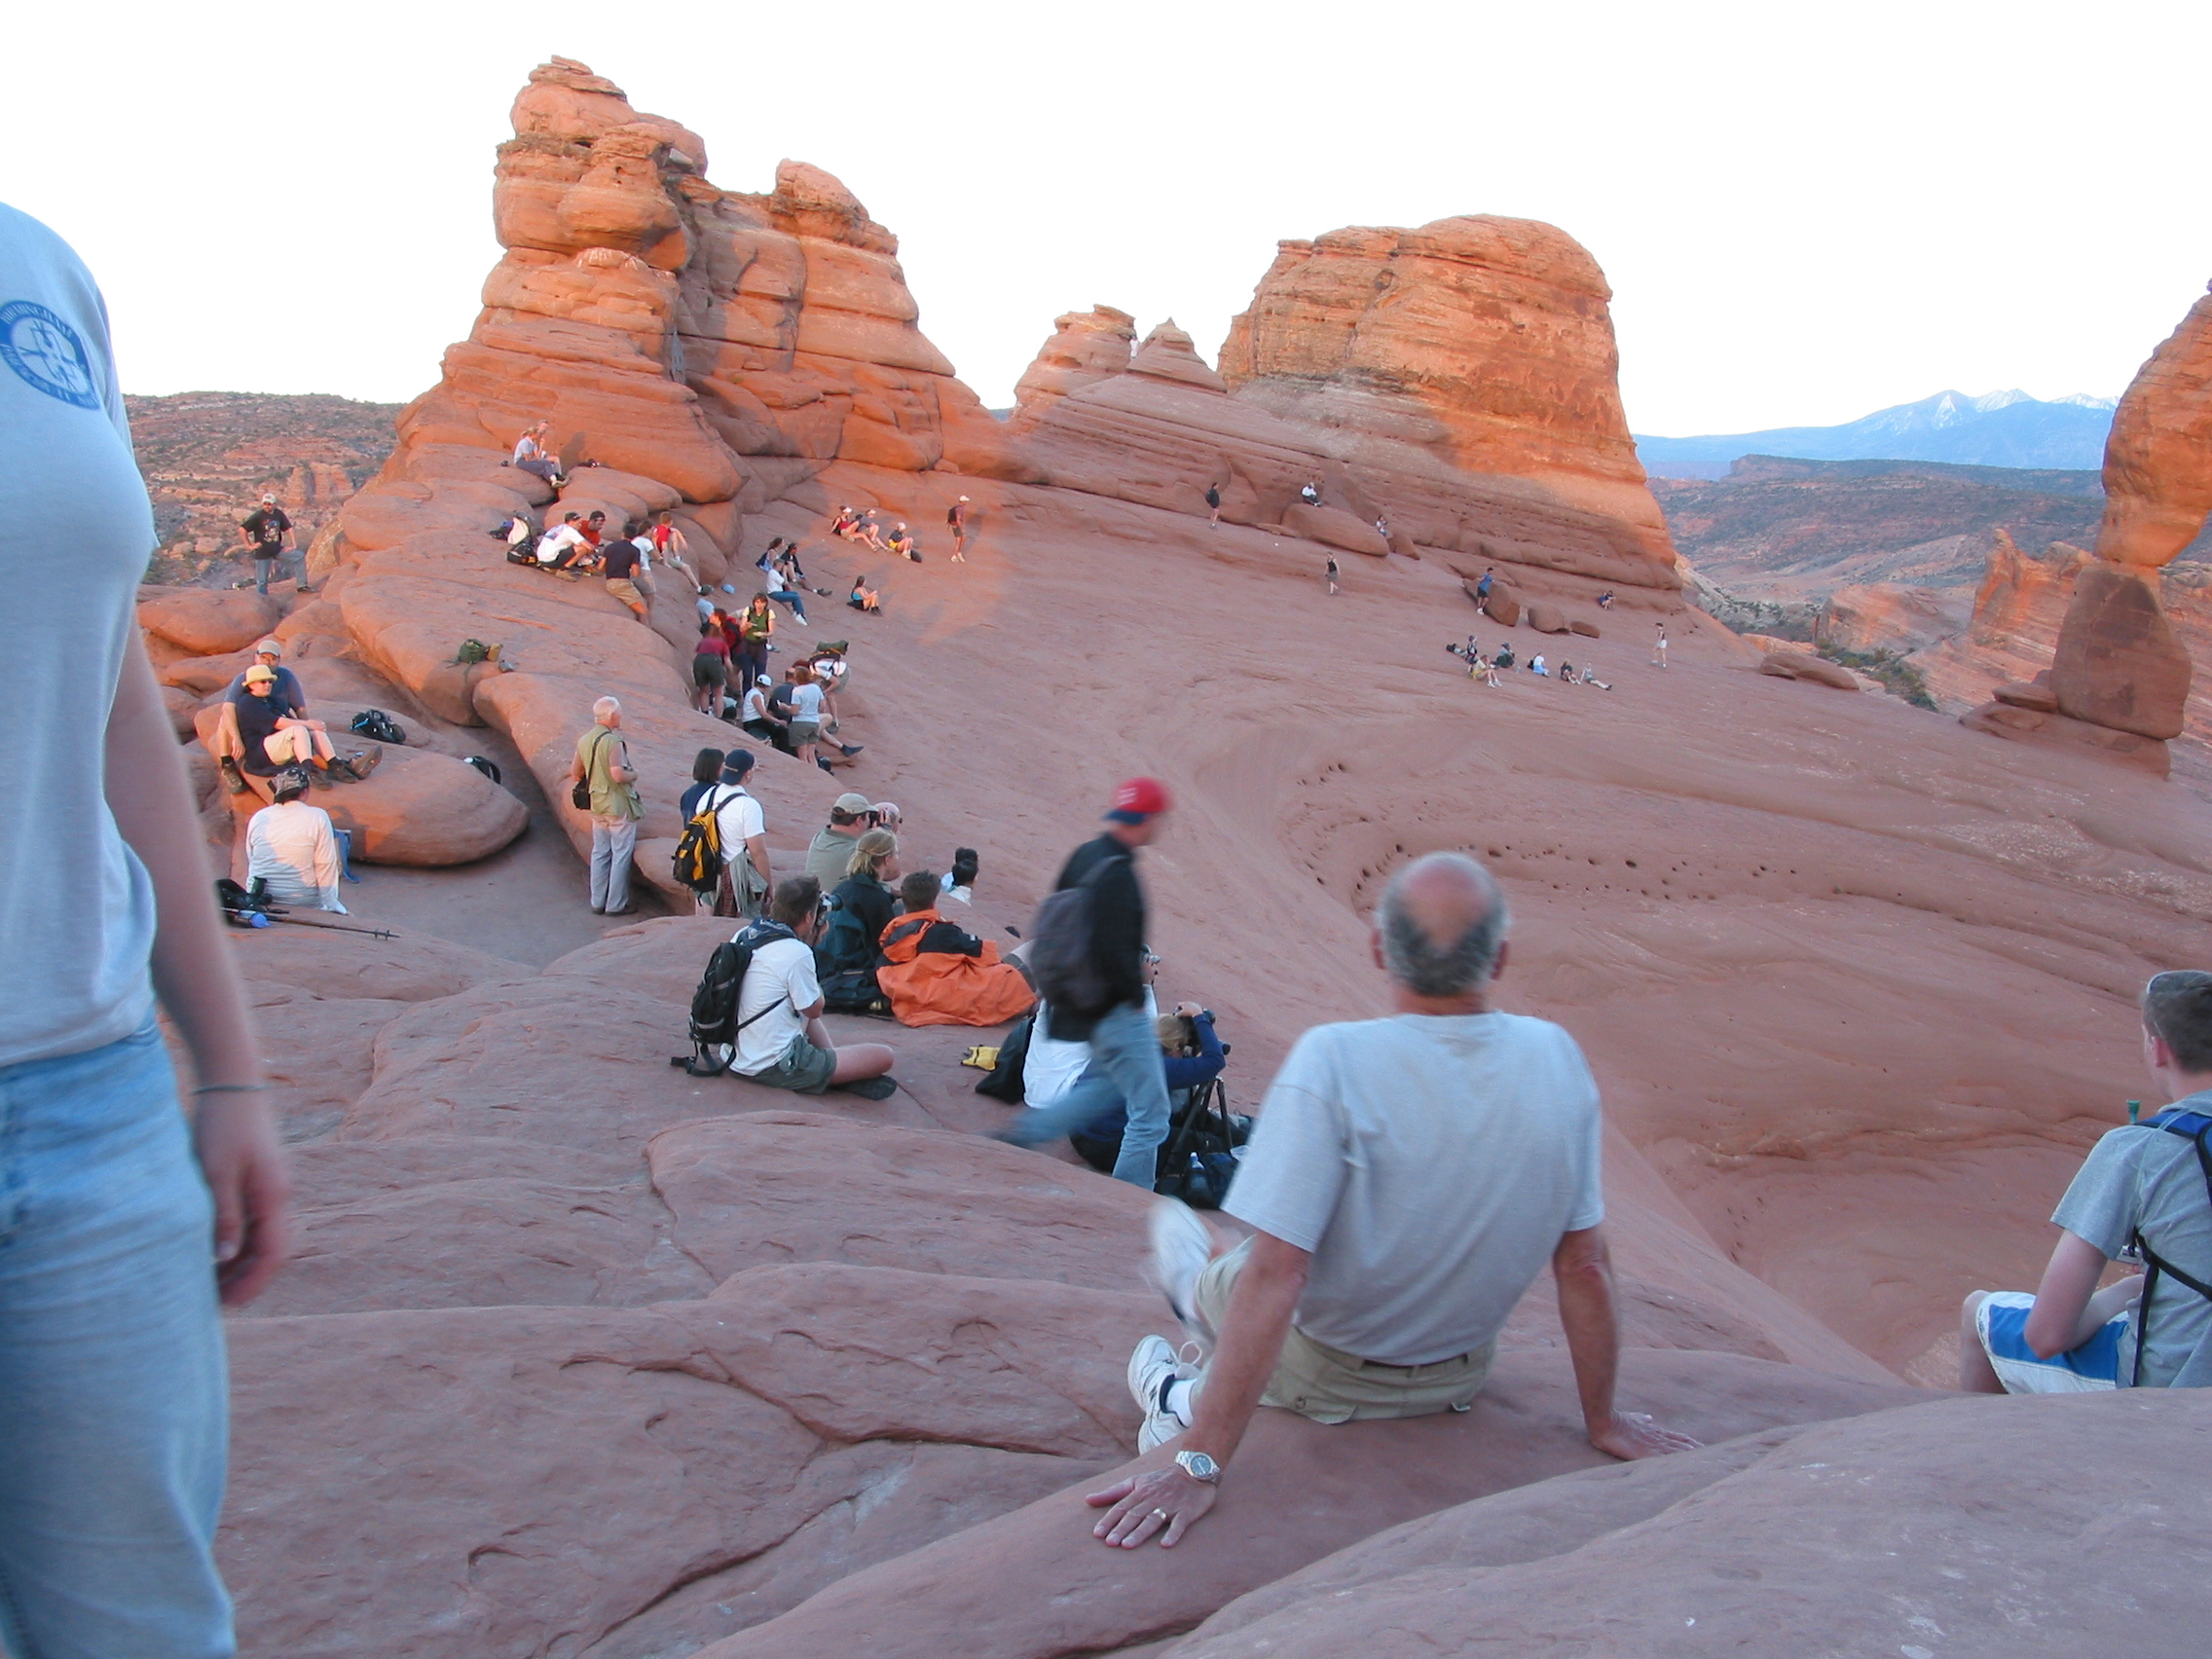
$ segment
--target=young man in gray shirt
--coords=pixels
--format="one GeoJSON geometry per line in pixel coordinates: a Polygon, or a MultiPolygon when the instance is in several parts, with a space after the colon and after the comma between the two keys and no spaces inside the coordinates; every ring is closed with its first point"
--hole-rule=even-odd
{"type": "Polygon", "coordinates": [[[2156,975],[2143,994],[2143,1049],[2153,1085],[2171,1104],[2141,1123],[2115,1127],[2100,1137],[2050,1218],[2063,1231],[2036,1294],[1973,1291],[1961,1313],[1960,1386],[1970,1391],[2022,1393],[2080,1392],[2133,1386],[2212,1386],[2212,972],[2177,971],[2156,975]],[[2146,1271],[2097,1288],[2110,1261],[2140,1261],[2146,1271]]]}
{"type": "Polygon", "coordinates": [[[1560,1026],[1490,1009],[1490,985],[1505,959],[1506,903],[1486,868],[1463,854],[1438,853],[1415,861],[1389,882],[1377,913],[1373,954],[1391,978],[1394,1016],[1309,1030],[1276,1074],[1225,1210],[1258,1230],[1242,1246],[1209,1262],[1204,1227],[1179,1205],[1161,1204],[1154,1224],[1157,1276],[1183,1322],[1214,1350],[1201,1375],[1180,1364],[1165,1339],[1148,1336],[1130,1360],[1130,1385],[1147,1417],[1140,1451],[1182,1435],[1176,1461],[1090,1495],[1107,1512],[1093,1530],[1109,1545],[1172,1544],[1206,1511],[1257,1406],[1278,1406],[1326,1423],[1467,1411],[1486,1381],[1500,1327],[1547,1262],[1557,1276],[1560,1309],[1592,1444],[1625,1459],[1689,1449],[1697,1443],[1614,1407],[1619,1327],[1603,1224],[1599,1094],[1576,1044],[1560,1026]]]}

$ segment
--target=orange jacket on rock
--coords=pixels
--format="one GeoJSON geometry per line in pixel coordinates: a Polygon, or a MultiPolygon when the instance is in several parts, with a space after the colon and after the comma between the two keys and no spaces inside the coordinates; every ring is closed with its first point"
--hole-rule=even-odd
{"type": "Polygon", "coordinates": [[[994,942],[977,940],[930,910],[897,918],[885,928],[879,941],[885,960],[876,970],[877,983],[889,998],[896,1017],[908,1026],[942,1025],[992,1026],[1017,1018],[1035,1005],[1035,994],[1017,966],[1001,960],[994,942]]]}

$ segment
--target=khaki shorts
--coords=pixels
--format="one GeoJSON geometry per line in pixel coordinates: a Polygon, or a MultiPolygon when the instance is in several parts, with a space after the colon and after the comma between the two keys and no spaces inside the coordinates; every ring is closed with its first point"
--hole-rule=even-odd
{"type": "MultiPolygon", "coordinates": [[[[1469,1409],[1484,1385],[1495,1352],[1495,1340],[1466,1354],[1426,1365],[1397,1366],[1366,1360],[1315,1341],[1293,1326],[1287,1333],[1279,1360],[1259,1403],[1290,1410],[1322,1423],[1409,1418],[1469,1409]]],[[[1198,1279],[1194,1298],[1198,1314],[1209,1332],[1218,1333],[1223,1327],[1234,1284],[1252,1248],[1249,1240],[1210,1263],[1198,1279]]]]}
{"type": "Polygon", "coordinates": [[[805,744],[817,742],[820,731],[820,721],[794,720],[790,723],[788,731],[788,739],[794,747],[805,744]]]}
{"type": "Polygon", "coordinates": [[[794,1035],[775,1062],[761,1072],[743,1076],[750,1082],[808,1094],[818,1094],[824,1091],[835,1070],[836,1056],[835,1051],[815,1047],[803,1034],[794,1035]]]}
{"type": "Polygon", "coordinates": [[[605,585],[607,590],[627,605],[634,606],[644,605],[644,598],[635,582],[627,578],[606,578],[605,585]]]}

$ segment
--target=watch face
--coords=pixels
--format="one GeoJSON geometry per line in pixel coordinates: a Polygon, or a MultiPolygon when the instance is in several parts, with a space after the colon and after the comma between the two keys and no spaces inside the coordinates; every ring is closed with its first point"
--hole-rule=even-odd
{"type": "Polygon", "coordinates": [[[1177,1454],[1176,1461],[1195,1479],[1209,1482],[1218,1478],[1218,1465],[1208,1455],[1199,1452],[1187,1451],[1177,1454]]]}

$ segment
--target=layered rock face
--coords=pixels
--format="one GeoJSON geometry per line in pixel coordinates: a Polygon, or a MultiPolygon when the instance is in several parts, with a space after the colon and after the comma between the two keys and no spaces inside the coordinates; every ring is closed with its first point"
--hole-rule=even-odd
{"type": "Polygon", "coordinates": [[[1125,364],[1126,314],[1105,308],[1065,315],[1025,377],[1014,426],[1053,484],[1182,512],[1203,512],[1205,491],[1218,490],[1225,521],[1272,527],[1346,551],[1417,555],[1420,549],[1547,570],[1570,580],[1678,591],[1679,580],[1662,516],[1643,481],[1620,407],[1604,280],[1585,251],[1557,229],[1525,221],[1462,217],[1410,231],[1351,229],[1309,242],[1287,242],[1226,343],[1218,375],[1198,358],[1184,331],[1164,323],[1125,364]],[[1317,519],[1299,498],[1306,483],[1320,486],[1325,515],[1317,519]]]}
{"type": "Polygon", "coordinates": [[[833,458],[912,472],[939,466],[1006,476],[1020,472],[1000,430],[915,325],[918,313],[896,259],[897,241],[836,179],[815,167],[785,162],[769,195],[725,194],[707,181],[705,145],[678,123],[635,111],[615,84],[559,57],[535,69],[511,113],[516,136],[500,148],[495,190],[495,228],[508,251],[484,285],[485,309],[467,341],[448,350],[441,386],[410,407],[399,423],[403,452],[447,446],[505,453],[525,426],[548,419],[563,456],[659,479],[695,504],[738,501],[750,511],[833,458]]]}
{"type": "Polygon", "coordinates": [[[1991,704],[1965,718],[1983,729],[2102,748],[2160,770],[2165,766],[2163,742],[2183,732],[2191,679],[2190,656],[2163,613],[2152,575],[2195,538],[2212,510],[2212,294],[2198,302],[2137,375],[2116,413],[2105,463],[2106,505],[2093,562],[2079,574],[2048,673],[2055,711],[1991,704]]]}

